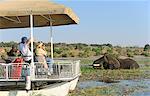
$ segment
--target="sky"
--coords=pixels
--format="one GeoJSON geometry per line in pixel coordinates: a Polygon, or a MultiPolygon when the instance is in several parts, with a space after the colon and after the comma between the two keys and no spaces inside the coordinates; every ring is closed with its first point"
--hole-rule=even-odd
{"type": "MultiPolygon", "coordinates": [[[[55,2],[66,5],[67,7],[71,7],[80,19],[80,23],[77,25],[62,26],[57,27],[53,27],[53,32],[54,42],[70,43],[74,43],[101,44],[110,43],[116,46],[116,45],[123,46],[144,46],[144,45],[149,43],[150,45],[150,1],[148,0],[52,0],[55,2]]],[[[29,36],[30,29],[10,29],[8,30],[0,30],[0,41],[15,41],[19,42],[21,37],[24,36],[29,36]]],[[[47,28],[35,28],[34,31],[34,35],[35,39],[46,42],[50,41],[49,27],[45,27],[47,28]]]]}

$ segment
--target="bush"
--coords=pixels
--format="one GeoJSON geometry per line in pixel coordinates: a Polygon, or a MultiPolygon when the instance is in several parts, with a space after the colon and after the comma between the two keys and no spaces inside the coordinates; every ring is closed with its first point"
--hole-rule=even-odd
{"type": "Polygon", "coordinates": [[[141,55],[141,54],[140,50],[136,49],[133,51],[134,55],[141,55]]]}
{"type": "Polygon", "coordinates": [[[127,52],[127,56],[130,57],[134,57],[134,53],[132,52],[127,52]]]}
{"type": "Polygon", "coordinates": [[[54,53],[59,54],[60,54],[64,51],[60,48],[54,48],[54,53]]]}
{"type": "Polygon", "coordinates": [[[93,48],[92,51],[94,51],[96,56],[99,56],[101,53],[101,48],[93,48]]]}
{"type": "Polygon", "coordinates": [[[134,52],[132,50],[128,49],[127,50],[127,56],[130,57],[134,57],[134,52]]]}
{"type": "Polygon", "coordinates": [[[150,50],[150,45],[148,44],[146,44],[144,48],[144,51],[150,50]]]}
{"type": "Polygon", "coordinates": [[[68,57],[68,54],[66,53],[64,53],[60,56],[63,57],[68,57]]]}
{"type": "Polygon", "coordinates": [[[79,56],[78,54],[79,57],[84,57],[84,53],[83,52],[79,52],[79,56]]]}
{"type": "Polygon", "coordinates": [[[150,53],[146,51],[145,51],[141,54],[147,57],[150,57],[150,53]]]}

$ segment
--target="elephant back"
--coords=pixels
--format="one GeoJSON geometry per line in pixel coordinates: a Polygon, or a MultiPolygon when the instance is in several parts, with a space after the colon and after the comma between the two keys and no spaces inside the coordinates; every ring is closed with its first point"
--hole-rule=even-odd
{"type": "Polygon", "coordinates": [[[134,60],[129,58],[125,59],[119,59],[120,64],[120,68],[123,69],[135,69],[139,68],[139,67],[138,63],[134,60]]]}

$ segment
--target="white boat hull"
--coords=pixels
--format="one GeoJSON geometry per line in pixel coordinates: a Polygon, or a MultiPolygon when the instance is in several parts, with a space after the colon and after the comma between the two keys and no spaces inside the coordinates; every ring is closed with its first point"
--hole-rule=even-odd
{"type": "Polygon", "coordinates": [[[40,95],[45,96],[67,96],[67,94],[68,94],[70,90],[74,90],[77,84],[79,77],[78,77],[74,79],[69,82],[65,82],[53,84],[49,87],[39,90],[34,90],[28,91],[28,92],[24,90],[20,90],[6,91],[0,91],[0,96],[36,96],[40,95]]]}

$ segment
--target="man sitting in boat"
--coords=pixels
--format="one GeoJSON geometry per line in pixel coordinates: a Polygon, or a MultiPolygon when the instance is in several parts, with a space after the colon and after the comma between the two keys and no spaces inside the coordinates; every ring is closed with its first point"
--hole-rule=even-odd
{"type": "Polygon", "coordinates": [[[9,57],[10,56],[18,56],[19,54],[19,49],[18,51],[17,46],[13,45],[11,50],[7,53],[9,57]]]}
{"type": "Polygon", "coordinates": [[[27,63],[31,63],[31,62],[32,56],[31,58],[32,54],[32,53],[29,48],[29,44],[31,43],[31,39],[27,39],[27,37],[22,37],[21,39],[21,43],[19,45],[19,49],[22,55],[25,62],[27,63]]]}
{"type": "Polygon", "coordinates": [[[51,74],[48,67],[46,60],[47,54],[47,52],[45,48],[45,46],[42,42],[38,44],[35,50],[35,53],[37,61],[43,65],[46,70],[48,75],[52,75],[51,74]]]}
{"type": "Polygon", "coordinates": [[[6,63],[5,59],[7,58],[7,54],[4,48],[0,48],[0,63],[6,63]]]}
{"type": "Polygon", "coordinates": [[[20,57],[20,53],[16,45],[13,45],[12,48],[7,54],[9,56],[7,61],[11,60],[10,61],[9,63],[13,62],[16,58],[18,58],[19,55],[20,57]]]}

